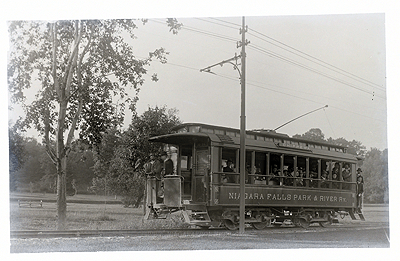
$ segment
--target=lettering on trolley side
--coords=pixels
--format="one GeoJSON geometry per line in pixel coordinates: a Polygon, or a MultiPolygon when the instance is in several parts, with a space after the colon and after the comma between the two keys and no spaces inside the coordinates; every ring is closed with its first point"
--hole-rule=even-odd
{"type": "MultiPolygon", "coordinates": [[[[309,201],[332,202],[342,202],[344,203],[348,201],[346,197],[327,195],[322,195],[302,194],[279,193],[245,193],[245,200],[257,200],[280,201],[309,201]]],[[[240,193],[232,192],[228,192],[228,200],[240,200],[240,193]]]]}

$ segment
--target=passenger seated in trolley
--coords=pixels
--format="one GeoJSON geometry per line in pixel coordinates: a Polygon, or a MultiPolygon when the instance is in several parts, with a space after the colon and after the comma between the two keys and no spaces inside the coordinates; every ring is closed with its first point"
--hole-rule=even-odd
{"type": "MultiPolygon", "coordinates": [[[[252,169],[250,165],[248,165],[246,166],[245,177],[245,181],[246,185],[247,183],[251,183],[251,184],[255,182],[251,182],[255,179],[253,178],[255,177],[251,176],[252,173],[252,169]]],[[[255,165],[254,168],[255,170],[255,165]]]]}
{"type": "Polygon", "coordinates": [[[321,180],[321,188],[329,188],[328,174],[329,173],[325,170],[322,171],[321,180]]]}
{"type": "Polygon", "coordinates": [[[255,180],[255,184],[266,184],[266,180],[265,173],[263,174],[261,170],[260,164],[258,164],[258,165],[255,169],[255,175],[256,173],[255,180]]]}
{"type": "MultiPolygon", "coordinates": [[[[339,170],[340,166],[338,162],[336,162],[333,169],[332,170],[332,180],[334,180],[338,181],[339,179],[339,170]]],[[[333,184],[333,188],[339,188],[339,184],[340,183],[336,182],[331,183],[333,184]]]]}
{"type": "MultiPolygon", "coordinates": [[[[342,174],[343,181],[348,182],[352,181],[351,180],[351,174],[352,176],[351,170],[349,164],[346,163],[344,167],[344,171],[343,169],[342,174]]],[[[350,184],[348,183],[343,183],[342,188],[346,190],[350,189],[350,184]]]]}
{"type": "MultiPolygon", "coordinates": [[[[228,175],[222,175],[223,179],[222,178],[223,182],[228,183],[236,183],[236,179],[235,175],[226,174],[228,175]]],[[[232,167],[233,163],[232,160],[228,159],[224,168],[223,166],[223,172],[231,173],[235,172],[234,171],[232,167]]]]}
{"type": "Polygon", "coordinates": [[[318,182],[317,179],[318,177],[317,168],[314,164],[311,168],[310,175],[309,173],[310,177],[310,187],[315,188],[319,187],[318,186],[318,182]]]}
{"type": "MultiPolygon", "coordinates": [[[[290,167],[286,172],[286,173],[285,177],[286,176],[284,184],[286,186],[293,186],[294,182],[294,172],[292,167],[290,167]]],[[[284,172],[285,174],[285,171],[284,172]]]]}
{"type": "Polygon", "coordinates": [[[286,183],[288,175],[288,171],[287,166],[284,166],[283,175],[284,179],[283,180],[283,185],[286,185],[286,183]]]}
{"type": "Polygon", "coordinates": [[[296,181],[296,186],[303,186],[305,185],[303,177],[303,171],[301,167],[297,169],[299,170],[297,171],[296,172],[296,176],[295,183],[296,181]]]}
{"type": "Polygon", "coordinates": [[[279,175],[280,176],[281,176],[280,173],[279,169],[278,171],[278,167],[275,163],[273,166],[273,168],[271,173],[272,177],[269,180],[269,185],[279,185],[280,183],[279,175]]]}

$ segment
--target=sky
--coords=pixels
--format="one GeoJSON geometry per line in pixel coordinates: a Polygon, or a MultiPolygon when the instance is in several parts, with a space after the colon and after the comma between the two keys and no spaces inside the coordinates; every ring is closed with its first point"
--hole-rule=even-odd
{"type": "MultiPolygon", "coordinates": [[[[245,38],[251,42],[246,47],[246,129],[260,128],[273,129],[303,114],[328,105],[324,110],[318,110],[283,127],[279,131],[291,135],[302,134],[312,128],[320,128],[327,137],[361,141],[368,149],[375,147],[381,150],[389,147],[389,173],[395,173],[400,167],[397,159],[399,143],[398,127],[399,81],[399,4],[395,1],[386,0],[380,1],[287,1],[223,0],[217,1],[149,0],[145,1],[127,0],[102,1],[74,0],[62,5],[57,1],[36,1],[14,0],[1,9],[2,61],[7,61],[7,20],[22,19],[45,19],[50,20],[92,18],[151,18],[148,23],[137,30],[137,39],[132,42],[138,56],[146,56],[149,51],[162,47],[169,51],[168,64],[153,63],[149,69],[149,75],[156,72],[159,77],[159,82],[146,81],[139,94],[138,111],[142,112],[155,105],[178,109],[181,120],[185,122],[197,122],[240,128],[240,86],[237,72],[228,64],[212,68],[213,75],[199,70],[230,58],[241,52],[236,46],[236,41],[240,41],[241,16],[245,16],[248,30],[245,38]],[[165,17],[177,17],[185,26],[176,36],[170,33],[165,25],[158,23],[165,17]]],[[[2,96],[2,126],[8,126],[7,91],[4,85],[2,96]]],[[[396,206],[397,190],[392,185],[397,184],[397,176],[389,174],[391,206],[396,206]]],[[[356,254],[371,258],[380,258],[383,251],[376,250],[356,254]]],[[[396,236],[392,231],[399,231],[396,223],[391,221],[391,244],[395,245],[396,236]]],[[[2,127],[3,144],[7,143],[7,129],[2,127]]],[[[4,150],[3,166],[7,166],[7,150],[4,150]]],[[[2,190],[7,198],[7,179],[2,190]]],[[[6,76],[2,73],[2,83],[6,86],[6,76]]],[[[6,62],[2,62],[2,72],[6,71],[6,62]]],[[[10,238],[6,237],[4,246],[8,246],[10,238]]],[[[395,212],[390,213],[392,221],[395,212]]]]}
{"type": "MultiPolygon", "coordinates": [[[[339,138],[361,141],[367,148],[374,147],[381,149],[387,148],[385,54],[385,14],[357,14],[352,15],[282,16],[245,17],[245,22],[248,27],[246,38],[250,42],[246,47],[246,129],[273,129],[299,116],[327,105],[328,107],[303,117],[279,129],[279,131],[292,135],[304,133],[312,128],[320,128],[326,137],[339,138]]],[[[242,17],[219,17],[217,18],[182,18],[178,20],[183,24],[183,29],[176,35],[170,34],[161,19],[150,19],[148,24],[137,30],[137,39],[133,44],[138,53],[144,56],[148,51],[162,46],[170,52],[167,64],[154,64],[149,69],[149,74],[156,72],[160,80],[156,83],[148,81],[143,85],[139,94],[138,111],[142,112],[150,106],[163,106],[178,108],[180,118],[185,122],[199,122],[237,128],[240,128],[240,96],[241,92],[238,72],[229,64],[212,68],[213,75],[199,70],[231,58],[240,53],[235,41],[240,41],[239,29],[241,24],[242,17]]]]}
{"type": "MultiPolygon", "coordinates": [[[[300,118],[283,127],[278,130],[289,135],[302,134],[314,127],[321,129],[326,138],[344,138],[349,141],[358,140],[369,149],[373,147],[382,150],[387,147],[385,17],[384,13],[371,14],[253,16],[245,16],[245,23],[248,28],[246,38],[249,42],[246,46],[246,65],[245,69],[246,81],[246,129],[274,129],[297,117],[327,105],[327,107],[300,118]]],[[[240,30],[242,21],[241,16],[225,17],[177,18],[184,27],[175,35],[171,33],[162,18],[150,18],[147,24],[143,26],[138,21],[139,27],[136,31],[136,40],[129,40],[138,58],[146,57],[150,51],[163,47],[169,52],[167,65],[154,61],[148,68],[148,76],[139,93],[138,112],[142,113],[150,106],[165,106],[179,110],[178,115],[183,122],[198,122],[240,129],[241,90],[238,71],[229,63],[211,68],[212,73],[201,72],[200,69],[216,64],[240,54],[242,48],[237,48],[237,42],[241,40],[240,30]],[[157,73],[159,81],[153,82],[149,79],[153,73],[157,73]]],[[[11,120],[24,113],[17,108],[10,113],[11,120]]],[[[125,128],[129,125],[132,116],[128,111],[125,120],[125,128]]],[[[37,134],[32,130],[27,132],[27,136],[37,134]]],[[[134,97],[136,93],[132,90],[128,92],[134,97]]]]}

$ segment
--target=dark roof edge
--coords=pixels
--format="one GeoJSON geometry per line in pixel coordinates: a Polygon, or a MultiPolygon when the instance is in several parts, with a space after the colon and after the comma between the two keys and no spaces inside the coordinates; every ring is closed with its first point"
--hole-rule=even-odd
{"type": "MultiPolygon", "coordinates": [[[[328,146],[333,147],[345,149],[349,147],[329,143],[327,142],[321,142],[304,139],[290,137],[289,135],[282,133],[263,133],[255,131],[247,130],[246,129],[246,134],[254,134],[261,135],[266,137],[283,138],[293,141],[297,141],[302,142],[318,145],[328,146]]],[[[214,125],[207,124],[201,123],[183,123],[171,129],[174,131],[186,126],[199,126],[217,129],[223,130],[234,131],[240,131],[239,129],[214,125]]]]}

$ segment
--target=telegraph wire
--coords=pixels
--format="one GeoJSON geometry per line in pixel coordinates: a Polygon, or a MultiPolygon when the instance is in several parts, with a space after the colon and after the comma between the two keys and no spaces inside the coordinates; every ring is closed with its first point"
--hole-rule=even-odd
{"type": "Polygon", "coordinates": [[[264,48],[253,45],[252,44],[249,48],[260,52],[268,55],[273,58],[279,59],[286,62],[294,65],[304,69],[308,70],[325,77],[343,84],[358,90],[377,97],[384,99],[386,99],[387,98],[377,95],[373,92],[372,93],[345,81],[330,75],[322,72],[293,60],[290,59],[281,55],[275,53],[264,49],[264,48]]]}
{"type": "MultiPolygon", "coordinates": [[[[323,105],[325,103],[318,102],[314,100],[299,96],[284,92],[275,89],[269,88],[261,85],[259,84],[264,84],[254,81],[247,81],[247,85],[248,85],[277,93],[303,100],[323,105]]],[[[358,113],[330,105],[331,108],[334,108],[339,110],[356,114],[364,117],[383,122],[385,122],[385,121],[371,117],[358,113]]],[[[240,78],[221,74],[213,73],[213,75],[226,79],[237,82],[240,82],[240,78]]],[[[199,69],[193,67],[171,63],[167,61],[167,63],[165,64],[192,70],[195,71],[199,71],[199,69]]],[[[312,95],[323,98],[328,98],[330,97],[326,97],[315,95],[316,94],[311,94],[312,95]]],[[[281,88],[283,88],[284,87],[273,85],[270,86],[281,88]]],[[[310,94],[308,93],[304,92],[300,92],[308,95],[310,94]]],[[[284,88],[290,91],[292,90],[288,88],[284,88]]],[[[330,99],[330,100],[334,100],[336,99],[331,98],[330,99]]],[[[340,100],[335,100],[337,101],[341,102],[340,100]]],[[[137,58],[141,58],[143,57],[139,57],[137,58]]],[[[374,108],[368,107],[372,109],[374,108]]]]}
{"type": "MultiPolygon", "coordinates": [[[[181,29],[190,31],[201,34],[216,38],[221,39],[232,42],[236,42],[235,43],[239,40],[236,38],[227,36],[220,34],[207,31],[184,25],[183,25],[181,29]]],[[[149,19],[149,21],[151,21],[155,22],[159,24],[163,24],[165,23],[154,19],[149,19]]]]}
{"type": "MultiPolygon", "coordinates": [[[[227,25],[226,25],[219,23],[211,21],[206,20],[201,18],[195,18],[195,19],[206,22],[218,25],[229,28],[237,30],[240,26],[241,25],[235,25],[235,27],[227,25]]],[[[219,19],[214,19],[217,20],[219,19]]],[[[212,19],[211,17],[210,19],[212,19]]]]}
{"type": "MultiPolygon", "coordinates": [[[[386,89],[375,83],[340,68],[315,57],[295,48],[275,39],[257,31],[253,29],[249,28],[249,32],[248,34],[261,40],[271,44],[277,47],[287,51],[317,64],[326,68],[334,71],[345,76],[362,82],[362,83],[381,90],[382,91],[386,92],[386,89]],[[253,32],[273,41],[279,43],[280,45],[271,42],[257,36],[250,32],[253,32]],[[282,45],[297,52],[294,52],[289,50],[281,46],[282,45]],[[301,55],[309,57],[319,62],[316,62],[301,55]]],[[[240,26],[240,25],[220,19],[214,18],[210,18],[210,19],[236,26],[240,26]]]]}
{"type": "MultiPolygon", "coordinates": [[[[301,93],[306,95],[310,95],[321,98],[328,99],[331,101],[335,101],[343,103],[345,103],[345,101],[337,99],[336,99],[333,97],[329,97],[318,95],[314,93],[305,92],[303,91],[295,90],[291,88],[288,88],[276,85],[270,84],[265,83],[252,80],[247,81],[250,82],[254,82],[252,83],[256,84],[266,85],[274,87],[281,89],[284,89],[290,92],[294,92],[301,93]]],[[[368,106],[368,108],[373,109],[375,110],[376,109],[368,106]]],[[[298,98],[300,97],[294,96],[292,96],[298,98]]],[[[269,89],[267,90],[271,90],[273,89],[269,89]]],[[[289,93],[288,95],[290,95],[289,93]]]]}
{"type": "Polygon", "coordinates": [[[386,123],[386,121],[381,119],[374,118],[358,113],[353,111],[342,109],[344,108],[339,108],[334,106],[330,106],[330,107],[340,110],[350,113],[356,114],[363,117],[371,119],[382,122],[386,123]]]}
{"type": "Polygon", "coordinates": [[[327,119],[329,125],[334,137],[336,137],[336,135],[330,122],[325,110],[324,109],[324,113],[327,119]]]}
{"type": "Polygon", "coordinates": [[[223,39],[226,40],[233,42],[237,42],[238,40],[235,38],[214,33],[202,30],[187,26],[183,26],[182,29],[183,29],[194,32],[210,36],[217,38],[223,39]]]}
{"type": "Polygon", "coordinates": [[[236,26],[236,27],[240,27],[242,25],[238,24],[231,22],[226,21],[221,19],[210,17],[208,18],[214,20],[221,22],[236,26]]]}
{"type": "MultiPolygon", "coordinates": [[[[257,47],[251,44],[250,43],[249,48],[254,49],[265,54],[267,54],[275,58],[280,59],[287,62],[303,68],[309,70],[313,71],[313,69],[306,66],[298,62],[292,61],[288,58],[284,57],[281,55],[268,51],[261,47],[257,47]]],[[[225,40],[237,42],[237,39],[231,37],[220,35],[222,34],[213,33],[198,29],[186,26],[182,27],[182,29],[186,29],[190,31],[225,40]]],[[[313,100],[279,91],[252,83],[247,84],[260,88],[283,94],[285,95],[312,102],[322,104],[313,100]]],[[[357,114],[361,116],[380,121],[384,122],[384,121],[370,117],[354,112],[342,109],[334,106],[329,106],[340,110],[357,114]]],[[[198,68],[194,68],[182,65],[174,64],[167,62],[167,64],[193,70],[199,70],[198,68]]],[[[238,81],[240,79],[232,77],[218,74],[214,74],[219,77],[224,78],[231,80],[238,81]]],[[[326,76],[318,71],[314,70],[314,72],[326,77],[330,78],[336,81],[340,81],[330,76],[326,76]]],[[[164,22],[159,21],[152,19],[148,19],[157,23],[164,24],[164,22]]],[[[362,89],[359,89],[354,86],[350,86],[366,93],[372,94],[362,89]]],[[[229,24],[236,25],[236,24],[224,21],[229,24]]],[[[223,21],[215,18],[211,18],[215,20],[223,21]]],[[[348,83],[341,83],[348,85],[348,83]]],[[[377,96],[381,98],[383,97],[377,96]]],[[[281,44],[285,45],[284,43],[281,44]]]]}
{"type": "MultiPolygon", "coordinates": [[[[313,59],[317,60],[318,62],[312,60],[285,48],[266,40],[261,38],[254,34],[250,33],[249,34],[256,38],[271,44],[275,46],[319,65],[323,67],[345,76],[361,82],[362,83],[378,89],[382,91],[386,92],[386,90],[378,85],[372,82],[353,74],[321,60],[313,56],[299,50],[284,43],[257,31],[249,28],[249,30],[278,43],[286,47],[296,51],[304,55],[313,59]],[[329,66],[333,68],[329,68],[329,66]]],[[[249,45],[250,49],[252,46],[262,52],[268,54],[272,57],[277,58],[292,64],[299,67],[309,70],[320,75],[341,83],[358,90],[383,99],[387,99],[386,98],[375,94],[360,88],[343,80],[334,77],[307,66],[299,62],[290,59],[284,56],[254,45],[249,45]]],[[[208,36],[225,40],[233,42],[237,42],[236,38],[231,37],[220,34],[207,31],[187,26],[184,25],[182,28],[196,33],[203,34],[208,36]]],[[[206,22],[212,23],[221,26],[228,27],[234,29],[238,29],[235,27],[229,26],[214,22],[208,21],[204,19],[200,18],[195,18],[197,19],[206,22]]],[[[240,25],[230,22],[215,18],[208,18],[210,19],[236,26],[240,27],[240,25]]],[[[164,24],[164,22],[159,21],[151,19],[148,19],[155,22],[164,24]]]]}
{"type": "MultiPolygon", "coordinates": [[[[305,69],[311,71],[320,75],[348,86],[371,95],[376,96],[383,99],[387,98],[375,94],[374,92],[372,93],[354,85],[338,78],[317,70],[307,66],[299,62],[290,59],[284,56],[254,45],[253,43],[252,45],[248,45],[250,49],[255,48],[262,52],[266,53],[275,58],[285,61],[294,65],[305,69]]],[[[338,71],[339,70],[344,71],[340,69],[335,70],[328,67],[319,63],[316,63],[328,69],[336,72],[356,80],[355,78],[344,74],[338,71]]],[[[320,61],[333,67],[335,67],[329,64],[311,56],[304,53],[306,55],[320,61]]],[[[304,57],[299,55],[301,57],[315,63],[315,62],[310,59],[304,57]]],[[[292,49],[298,50],[283,43],[282,44],[292,49]]],[[[264,40],[253,34],[249,33],[251,35],[259,39],[264,40]]],[[[289,51],[290,52],[297,55],[295,52],[289,51]]],[[[375,88],[377,87],[368,84],[375,88]]],[[[367,83],[362,82],[363,84],[367,84],[367,83]]],[[[216,19],[214,19],[220,21],[222,20],[216,19]]],[[[279,47],[285,50],[285,48],[279,47]]],[[[360,77],[355,76],[359,79],[360,77]]],[[[303,53],[300,50],[299,52],[303,53]]],[[[254,30],[253,31],[258,32],[254,30]]],[[[203,20],[205,19],[200,19],[203,20]]],[[[229,23],[232,24],[234,23],[229,23]]]]}
{"type": "Polygon", "coordinates": [[[250,28],[249,30],[261,35],[282,45],[313,59],[317,61],[319,62],[316,62],[292,51],[286,49],[278,45],[266,40],[259,37],[251,33],[248,33],[251,35],[261,40],[271,44],[277,47],[282,49],[299,56],[303,58],[318,64],[328,69],[332,70],[345,76],[360,81],[364,81],[363,83],[372,87],[373,87],[377,88],[383,91],[387,91],[379,85],[368,80],[351,73],[333,65],[306,53],[288,45],[284,43],[274,39],[268,36],[250,28]],[[333,68],[330,68],[321,64],[321,63],[325,64],[333,68]]]}
{"type": "MultiPolygon", "coordinates": [[[[249,82],[247,82],[247,85],[250,85],[259,88],[267,90],[296,98],[303,100],[308,101],[319,104],[323,105],[325,103],[318,102],[314,100],[306,98],[291,94],[283,92],[263,86],[249,82]]],[[[347,110],[337,107],[329,105],[329,107],[331,107],[339,110],[356,114],[370,119],[379,121],[384,122],[383,120],[371,117],[352,111],[347,110]]],[[[231,76],[221,75],[222,74],[212,73],[216,76],[234,81],[236,81],[236,82],[240,81],[239,79],[231,76]]]]}

